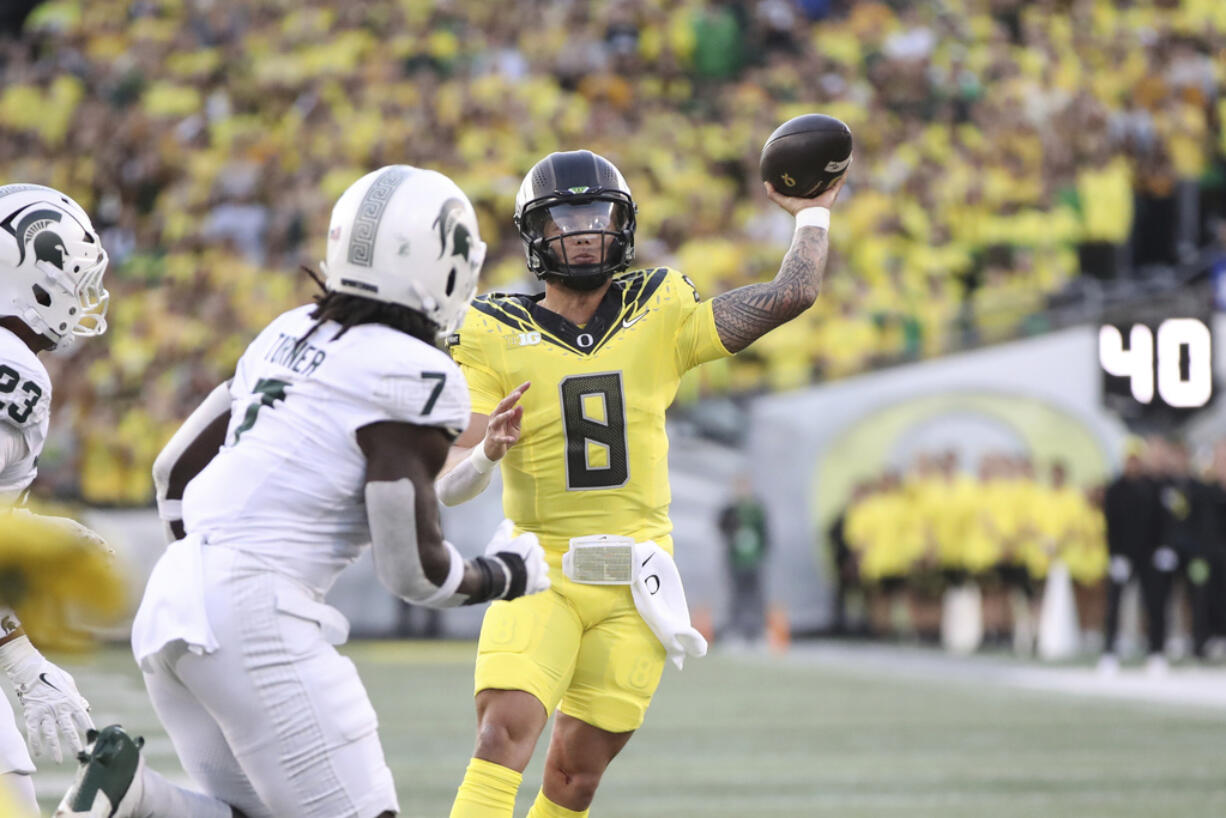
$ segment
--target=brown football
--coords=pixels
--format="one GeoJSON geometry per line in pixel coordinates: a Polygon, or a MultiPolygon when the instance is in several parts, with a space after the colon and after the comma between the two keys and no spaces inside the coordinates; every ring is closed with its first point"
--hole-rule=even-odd
{"type": "Polygon", "coordinates": [[[792,119],[779,126],[768,138],[761,153],[760,170],[762,179],[771,183],[777,191],[785,195],[803,198],[814,198],[826,190],[844,174],[849,165],[852,151],[852,135],[848,126],[839,119],[821,114],[806,114],[792,119]]]}

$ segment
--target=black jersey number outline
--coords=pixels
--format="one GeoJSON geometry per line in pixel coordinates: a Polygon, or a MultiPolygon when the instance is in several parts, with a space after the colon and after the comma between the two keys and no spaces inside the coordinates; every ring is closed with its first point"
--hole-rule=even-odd
{"type": "Polygon", "coordinates": [[[625,402],[622,373],[618,372],[571,376],[562,380],[559,386],[564,428],[567,490],[574,491],[617,488],[625,485],[629,478],[629,458],[626,428],[625,402]],[[590,397],[601,397],[604,407],[604,421],[588,417],[584,410],[584,400],[590,397]],[[607,451],[607,466],[591,467],[587,449],[593,443],[607,451]]]}
{"type": "Polygon", "coordinates": [[[21,382],[20,373],[6,365],[0,365],[0,394],[11,394],[16,391],[20,382],[22,392],[29,396],[22,402],[19,396],[17,400],[0,401],[0,407],[7,405],[7,413],[17,424],[23,424],[27,421],[43,395],[43,391],[39,385],[32,381],[21,382]]]}

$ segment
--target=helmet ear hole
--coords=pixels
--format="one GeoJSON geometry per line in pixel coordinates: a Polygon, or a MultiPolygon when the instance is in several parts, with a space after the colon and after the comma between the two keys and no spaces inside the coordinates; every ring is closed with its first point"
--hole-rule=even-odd
{"type": "Polygon", "coordinates": [[[445,290],[445,296],[450,297],[454,291],[456,280],[456,268],[452,267],[447,279],[445,290]]]}
{"type": "Polygon", "coordinates": [[[33,285],[32,289],[34,297],[37,303],[44,308],[50,306],[52,302],[51,296],[44,288],[39,285],[33,285]]]}

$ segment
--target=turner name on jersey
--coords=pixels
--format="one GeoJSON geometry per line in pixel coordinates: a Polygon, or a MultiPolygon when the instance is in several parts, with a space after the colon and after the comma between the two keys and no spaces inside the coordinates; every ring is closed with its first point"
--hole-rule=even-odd
{"type": "Polygon", "coordinates": [[[184,522],[189,532],[204,534],[210,543],[223,544],[248,552],[273,554],[302,580],[323,591],[370,539],[364,504],[365,458],[357,443],[356,430],[384,420],[436,427],[454,439],[467,426],[470,410],[467,386],[458,368],[444,352],[390,327],[374,324],[357,325],[336,339],[340,326],[328,321],[302,342],[315,323],[307,305],[278,317],[254,340],[240,360],[230,387],[232,409],[224,448],[189,485],[184,495],[184,522]]]}
{"type": "Polygon", "coordinates": [[[326,351],[311,344],[300,343],[300,338],[281,332],[277,341],[272,345],[264,356],[264,360],[283,366],[304,377],[312,375],[327,357],[326,351]]]}
{"type": "Polygon", "coordinates": [[[36,356],[14,333],[0,327],[0,424],[13,430],[24,439],[26,454],[15,461],[0,465],[0,503],[11,503],[32,483],[37,474],[37,462],[48,433],[52,388],[48,373],[36,356]]]}

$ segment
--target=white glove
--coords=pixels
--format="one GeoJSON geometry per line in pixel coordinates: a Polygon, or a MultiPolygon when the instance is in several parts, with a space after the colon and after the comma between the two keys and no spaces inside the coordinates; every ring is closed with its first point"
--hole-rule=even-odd
{"type": "Polygon", "coordinates": [[[485,550],[485,555],[501,563],[508,576],[507,589],[497,598],[511,599],[524,595],[545,591],[550,587],[549,570],[544,551],[536,535],[528,531],[512,538],[513,522],[504,518],[485,550]]]}
{"type": "Polygon", "coordinates": [[[32,644],[26,636],[21,636],[0,647],[0,664],[8,675],[23,706],[29,747],[34,756],[51,756],[58,764],[63,758],[59,734],[65,735],[74,753],[85,749],[84,733],[95,726],[89,713],[89,704],[79,693],[72,676],[47,660],[32,644]]]}

